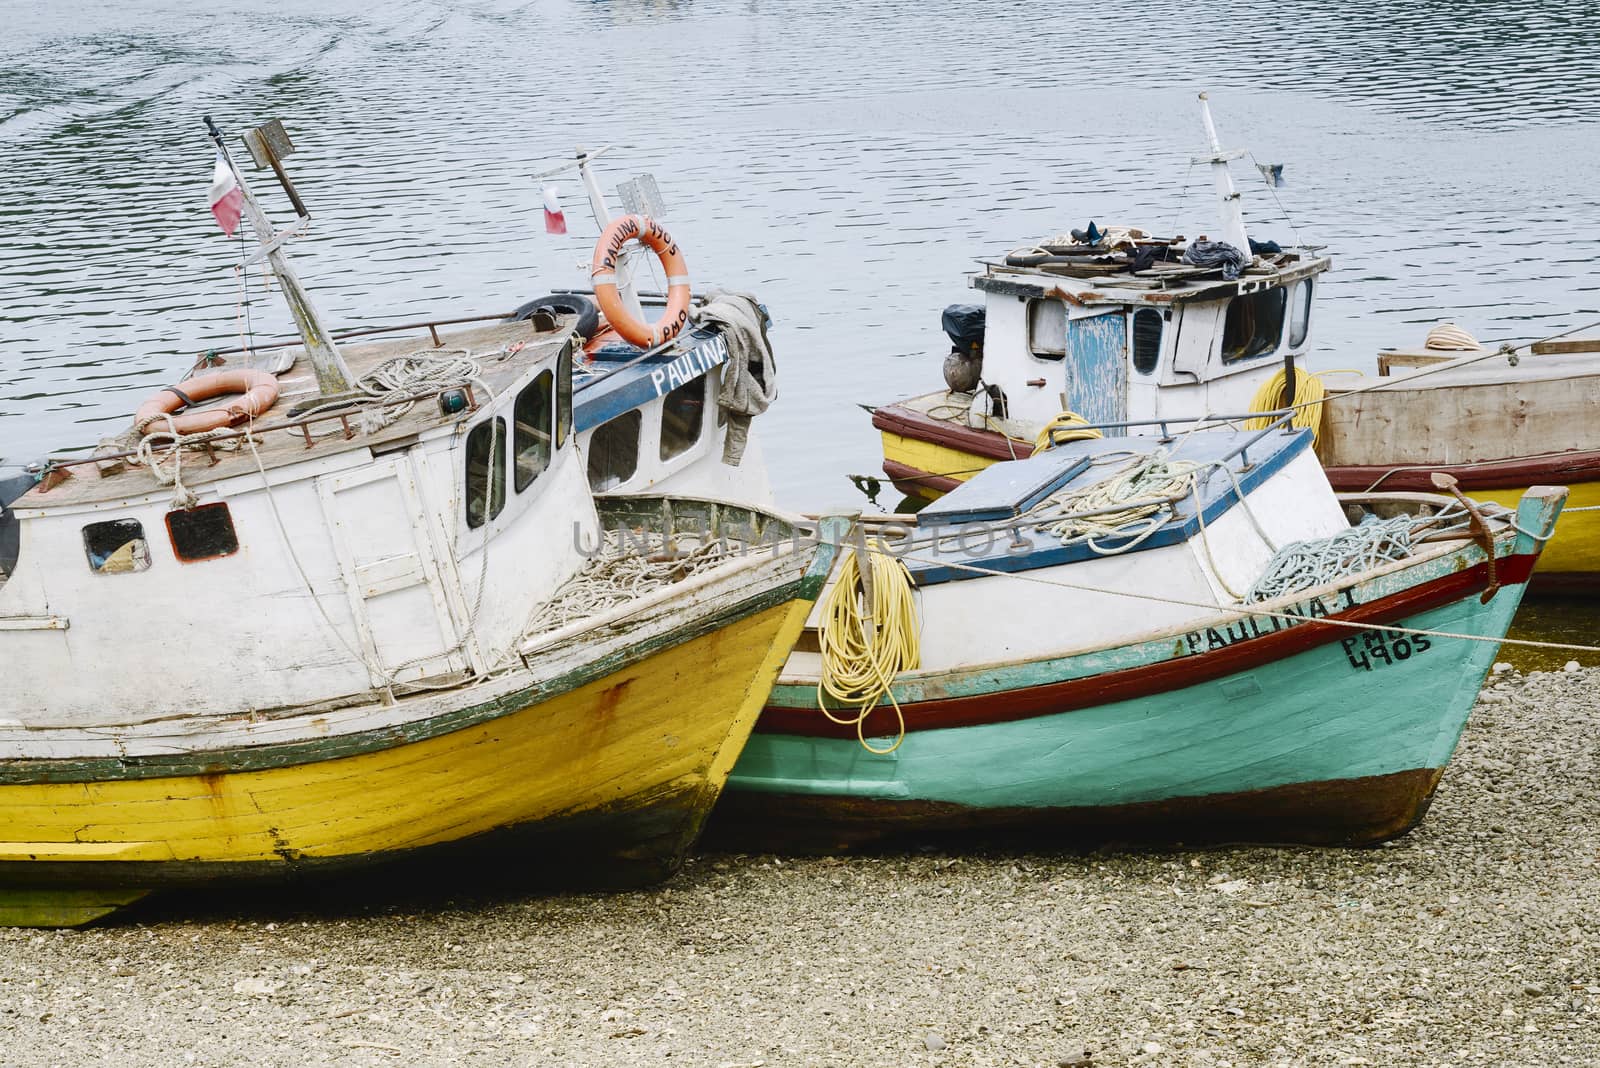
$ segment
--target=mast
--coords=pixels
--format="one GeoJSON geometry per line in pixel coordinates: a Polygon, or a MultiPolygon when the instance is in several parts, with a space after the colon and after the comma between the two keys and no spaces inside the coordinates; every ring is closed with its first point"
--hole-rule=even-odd
{"type": "MultiPolygon", "coordinates": [[[[612,220],[609,208],[591,164],[602,155],[609,151],[612,146],[604,146],[591,152],[580,144],[576,149],[575,162],[556,167],[533,176],[536,181],[562,173],[574,167],[578,170],[598,229],[603,232],[612,220]]],[[[629,267],[632,251],[625,246],[616,266],[617,287],[625,308],[634,316],[643,322],[644,316],[629,267]]]]}
{"type": "Polygon", "coordinates": [[[1201,92],[1198,97],[1211,155],[1193,157],[1192,162],[1210,164],[1215,190],[1218,198],[1223,240],[1237,248],[1248,260],[1251,256],[1240,200],[1240,194],[1234,186],[1228,164],[1230,160],[1240,158],[1246,154],[1243,150],[1223,151],[1210,112],[1207,93],[1201,92]]]}
{"type": "Polygon", "coordinates": [[[289,264],[282,248],[290,238],[302,233],[310,215],[284,173],[267,137],[257,137],[296,208],[301,225],[279,233],[265,214],[227,148],[222,135],[210,116],[205,116],[204,121],[212,139],[238,184],[244,209],[261,247],[258,257],[264,256],[279,281],[314,369],[320,392],[325,398],[353,393],[353,378],[329,331],[321,320],[308,293],[289,264]]]}

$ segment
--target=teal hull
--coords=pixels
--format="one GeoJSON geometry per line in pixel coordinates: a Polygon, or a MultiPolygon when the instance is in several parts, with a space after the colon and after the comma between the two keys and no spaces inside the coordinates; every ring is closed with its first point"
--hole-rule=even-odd
{"type": "Polygon", "coordinates": [[[1389,576],[1372,607],[1385,627],[1454,632],[1493,639],[1478,641],[1309,626],[1279,633],[1262,626],[1238,647],[1298,644],[1287,656],[1261,654],[1244,670],[1205,673],[1202,665],[1229,652],[1184,656],[1184,639],[1146,643],[1054,661],[940,678],[938,691],[960,693],[965,720],[941,729],[937,715],[919,717],[917,701],[929,688],[895,688],[908,705],[908,732],[896,752],[877,756],[840,731],[808,727],[807,715],[822,719],[808,687],[780,686],[733,773],[713,827],[713,840],[746,848],[830,849],[888,836],[968,829],[1019,829],[1037,842],[1040,829],[1061,831],[1075,838],[1229,840],[1364,844],[1402,834],[1421,820],[1522,595],[1532,556],[1501,558],[1500,569],[1519,573],[1486,605],[1475,594],[1484,584],[1459,571],[1428,567],[1426,576],[1389,576]],[[1054,693],[1049,684],[1094,688],[1099,679],[1162,671],[1175,682],[1130,698],[1041,710],[1037,695],[1054,693]],[[1398,611],[1407,601],[1420,601],[1420,611],[1398,611]]]}

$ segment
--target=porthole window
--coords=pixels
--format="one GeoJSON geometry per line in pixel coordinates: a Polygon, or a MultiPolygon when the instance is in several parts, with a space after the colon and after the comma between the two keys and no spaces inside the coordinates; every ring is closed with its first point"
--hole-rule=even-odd
{"type": "Polygon", "coordinates": [[[169,512],[165,519],[175,557],[182,562],[196,562],[228,556],[238,552],[239,544],[228,505],[220,502],[190,509],[169,512]]]}
{"type": "Polygon", "coordinates": [[[505,444],[506,430],[504,418],[495,418],[480,423],[469,433],[466,451],[466,517],[469,528],[477,528],[500,514],[505,502],[505,444]]]}
{"type": "Polygon", "coordinates": [[[1153,373],[1157,366],[1160,352],[1163,324],[1161,312],[1153,308],[1141,308],[1134,313],[1132,324],[1132,359],[1134,368],[1138,373],[1147,375],[1153,373]]]}
{"type": "Polygon", "coordinates": [[[1298,283],[1294,288],[1291,298],[1289,344],[1291,348],[1296,348],[1304,344],[1308,336],[1311,307],[1313,296],[1313,279],[1307,278],[1298,283]]]}
{"type": "Polygon", "coordinates": [[[1035,358],[1057,361],[1065,358],[1067,319],[1065,303],[1057,300],[1030,300],[1027,304],[1029,347],[1035,358]]]}
{"type": "Polygon", "coordinates": [[[1282,337],[1287,300],[1285,292],[1280,286],[1234,297],[1227,307],[1222,346],[1223,363],[1228,363],[1268,355],[1276,350],[1282,337]]]}
{"type": "Polygon", "coordinates": [[[564,445],[572,424],[572,363],[570,347],[564,348],[559,358],[556,376],[557,399],[555,444],[558,449],[564,445]]]}
{"type": "Polygon", "coordinates": [[[703,377],[670,391],[663,400],[659,459],[666,461],[683,454],[694,446],[700,439],[704,423],[708,377],[703,377]]]}
{"type": "Polygon", "coordinates": [[[83,529],[83,538],[87,558],[92,571],[101,574],[115,574],[139,572],[148,569],[151,563],[148,545],[141,524],[136,520],[124,519],[88,524],[83,529]]]}
{"type": "Polygon", "coordinates": [[[637,469],[642,420],[638,409],[623,414],[604,424],[595,431],[590,440],[587,464],[589,484],[593,492],[602,492],[623,484],[633,477],[637,469]]]}
{"type": "Polygon", "coordinates": [[[534,479],[548,467],[552,452],[552,431],[554,375],[546,369],[519,393],[514,408],[514,437],[515,491],[522,493],[534,479]]]}

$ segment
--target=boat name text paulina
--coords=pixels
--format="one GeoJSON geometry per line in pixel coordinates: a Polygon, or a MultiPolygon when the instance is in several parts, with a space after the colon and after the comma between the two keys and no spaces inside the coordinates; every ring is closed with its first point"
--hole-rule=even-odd
{"type": "MultiPolygon", "coordinates": [[[[1262,637],[1307,622],[1331,616],[1337,612],[1356,607],[1359,603],[1349,588],[1337,591],[1338,605],[1331,609],[1323,597],[1319,596],[1282,608],[1279,614],[1263,617],[1248,617],[1223,627],[1210,627],[1184,635],[1179,655],[1191,655],[1218,650],[1239,642],[1262,637]]],[[[1352,656],[1352,666],[1359,666],[1352,656]]]]}
{"type": "Polygon", "coordinates": [[[709,371],[726,363],[729,355],[726,339],[720,335],[690,350],[664,367],[651,372],[651,379],[658,397],[669,391],[694,380],[709,371]]]}

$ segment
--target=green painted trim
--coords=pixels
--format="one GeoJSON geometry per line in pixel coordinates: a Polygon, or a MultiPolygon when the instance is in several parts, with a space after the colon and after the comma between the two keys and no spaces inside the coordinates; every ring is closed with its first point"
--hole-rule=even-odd
{"type": "Polygon", "coordinates": [[[149,890],[137,889],[0,887],[0,927],[41,928],[71,928],[83,926],[105,917],[147,896],[149,890]]]}
{"type": "Polygon", "coordinates": [[[716,632],[755,614],[797,600],[814,601],[822,581],[808,574],[673,630],[573,669],[555,678],[516,690],[491,700],[422,720],[322,739],[171,755],[0,761],[0,785],[113,781],[262,770],[344,758],[420,742],[498,719],[580,688],[695,639],[716,632]]]}

